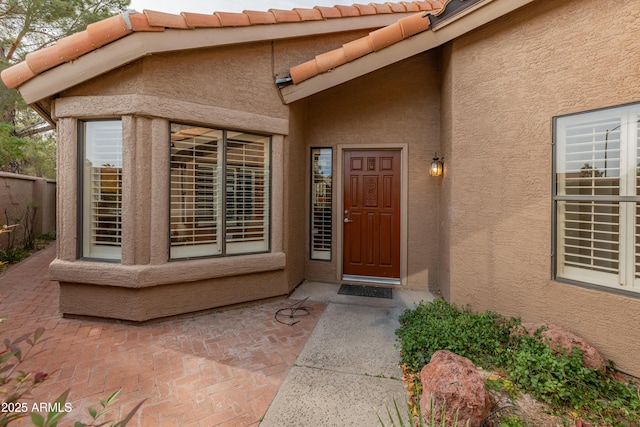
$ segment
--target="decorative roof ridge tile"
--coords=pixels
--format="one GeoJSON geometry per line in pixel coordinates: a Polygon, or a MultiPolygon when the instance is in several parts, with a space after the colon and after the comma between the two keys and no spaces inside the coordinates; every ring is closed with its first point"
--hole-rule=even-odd
{"type": "Polygon", "coordinates": [[[408,11],[405,5],[401,3],[385,2],[384,4],[372,3],[373,6],[377,8],[383,5],[389,7],[393,14],[394,13],[404,13],[408,11]]]}
{"type": "Polygon", "coordinates": [[[145,15],[150,26],[155,27],[161,27],[175,29],[192,29],[193,27],[189,26],[186,21],[185,17],[182,15],[177,15],[169,13],[150,10],[144,9],[143,14],[145,15]]]}
{"type": "Polygon", "coordinates": [[[305,8],[294,8],[293,10],[299,15],[302,21],[322,20],[324,19],[321,12],[316,8],[309,9],[305,8]]]}
{"type": "Polygon", "coordinates": [[[341,16],[342,17],[361,16],[361,14],[359,8],[354,5],[335,5],[334,8],[338,10],[341,16]]]}
{"type": "Polygon", "coordinates": [[[447,3],[451,0],[426,0],[420,1],[359,4],[348,6],[337,5],[333,7],[316,6],[312,9],[296,8],[289,10],[271,9],[265,12],[247,10],[240,13],[224,12],[215,12],[209,15],[196,13],[183,12],[179,15],[146,9],[141,13],[131,10],[91,24],[84,31],[62,38],[54,45],[28,54],[24,61],[2,71],[0,76],[5,85],[10,89],[18,87],[44,71],[74,60],[105,45],[135,32],[161,32],[167,29],[192,30],[199,28],[211,28],[262,25],[302,22],[380,14],[417,12],[438,9],[443,3],[447,3]]]}
{"type": "Polygon", "coordinates": [[[369,5],[367,6],[374,8],[376,14],[387,14],[394,13],[394,11],[391,7],[391,6],[385,3],[382,4],[378,3],[369,3],[369,5]]]}
{"type": "MultiPolygon", "coordinates": [[[[290,68],[290,74],[293,84],[297,84],[323,73],[339,67],[366,55],[383,49],[419,33],[426,31],[430,26],[430,21],[425,15],[425,10],[429,15],[440,14],[451,0],[430,0],[419,5],[413,2],[418,8],[419,13],[401,18],[394,23],[371,32],[368,35],[347,43],[341,47],[318,55],[313,59],[290,68]]],[[[407,6],[407,2],[402,2],[408,11],[411,6],[407,6]]]]}
{"type": "Polygon", "coordinates": [[[327,19],[340,18],[342,17],[341,11],[338,8],[334,7],[316,6],[313,8],[321,12],[323,19],[327,19]]]}
{"type": "Polygon", "coordinates": [[[189,28],[206,28],[221,27],[222,25],[220,20],[218,16],[214,14],[206,14],[186,12],[182,12],[181,14],[184,18],[189,28]]]}
{"type": "Polygon", "coordinates": [[[165,29],[165,27],[155,26],[151,26],[145,14],[136,12],[134,13],[130,13],[127,15],[130,22],[130,25],[133,32],[163,32],[165,29]]]}
{"type": "Polygon", "coordinates": [[[371,4],[354,4],[354,5],[358,10],[361,16],[368,15],[372,15],[390,13],[390,9],[387,8],[382,10],[382,11],[371,4]]]}
{"type": "Polygon", "coordinates": [[[301,14],[295,9],[291,10],[269,9],[269,12],[273,14],[275,18],[276,22],[280,23],[291,22],[298,22],[303,21],[301,14]]]}
{"type": "Polygon", "coordinates": [[[262,11],[244,10],[242,13],[248,16],[250,21],[251,25],[268,24],[276,24],[277,22],[276,17],[274,13],[270,11],[262,11]]]}
{"type": "Polygon", "coordinates": [[[214,12],[214,15],[218,16],[220,20],[222,27],[250,26],[251,24],[250,18],[247,14],[239,12],[214,12]]]}

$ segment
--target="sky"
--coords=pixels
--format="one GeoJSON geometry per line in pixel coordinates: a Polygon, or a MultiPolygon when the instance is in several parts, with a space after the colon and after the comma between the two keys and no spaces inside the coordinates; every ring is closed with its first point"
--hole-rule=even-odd
{"type": "Polygon", "coordinates": [[[190,12],[211,14],[216,11],[227,12],[241,12],[244,10],[249,10],[266,11],[272,8],[279,9],[290,10],[294,8],[311,8],[314,6],[353,5],[355,0],[235,0],[231,1],[227,0],[132,0],[130,8],[142,12],[143,8],[177,14],[181,12],[190,12]]]}

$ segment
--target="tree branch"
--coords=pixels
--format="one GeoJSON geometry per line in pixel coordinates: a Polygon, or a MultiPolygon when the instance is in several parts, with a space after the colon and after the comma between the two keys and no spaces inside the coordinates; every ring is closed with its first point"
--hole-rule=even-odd
{"type": "Polygon", "coordinates": [[[8,52],[5,57],[7,61],[11,61],[21,42],[24,37],[31,29],[31,23],[30,12],[29,10],[25,13],[24,22],[21,30],[12,44],[8,52]]]}
{"type": "Polygon", "coordinates": [[[10,8],[3,12],[0,12],[0,17],[3,17],[13,12],[14,7],[12,6],[13,7],[8,7],[10,8]]]}
{"type": "Polygon", "coordinates": [[[35,123],[27,126],[20,129],[16,129],[14,133],[19,138],[23,138],[53,130],[53,127],[49,123],[43,122],[38,122],[40,123],[35,123]]]}

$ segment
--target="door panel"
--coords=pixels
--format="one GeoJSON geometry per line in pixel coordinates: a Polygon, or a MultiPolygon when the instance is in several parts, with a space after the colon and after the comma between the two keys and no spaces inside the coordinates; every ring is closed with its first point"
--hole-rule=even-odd
{"type": "Polygon", "coordinates": [[[400,150],[344,150],[344,209],[343,274],[348,275],[390,278],[400,278],[400,192],[401,188],[400,159],[400,150]]]}
{"type": "Polygon", "coordinates": [[[379,261],[380,265],[389,266],[392,264],[393,255],[393,251],[391,250],[393,241],[393,216],[383,212],[380,216],[380,255],[380,259],[379,261]]]}

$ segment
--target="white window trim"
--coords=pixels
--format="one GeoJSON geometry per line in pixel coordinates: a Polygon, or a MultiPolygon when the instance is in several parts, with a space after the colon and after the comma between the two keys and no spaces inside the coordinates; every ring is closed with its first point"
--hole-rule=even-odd
{"type": "Polygon", "coordinates": [[[636,206],[640,204],[640,189],[636,189],[636,177],[639,167],[636,163],[640,158],[639,154],[640,136],[638,128],[640,119],[640,104],[637,104],[564,116],[555,118],[554,135],[554,160],[553,164],[554,200],[553,218],[554,226],[554,279],[589,285],[595,285],[618,290],[640,293],[640,277],[636,277],[636,269],[640,270],[640,262],[637,266],[635,260],[638,247],[636,242],[638,238],[637,231],[636,206]],[[566,135],[565,129],[568,124],[588,120],[590,116],[600,119],[620,119],[620,184],[618,196],[570,196],[564,195],[563,181],[558,179],[559,166],[564,167],[566,160],[561,149],[566,135]],[[615,202],[619,205],[618,238],[618,274],[578,268],[564,265],[563,222],[563,201],[596,202],[615,202]]]}
{"type": "Polygon", "coordinates": [[[81,139],[82,147],[81,151],[83,154],[80,167],[82,174],[81,184],[82,198],[80,218],[82,218],[82,238],[81,257],[86,258],[119,261],[122,255],[122,212],[123,196],[122,192],[123,160],[123,149],[122,120],[98,120],[82,121],[80,127],[82,134],[81,139]],[[89,145],[91,136],[87,128],[91,125],[95,126],[100,123],[114,127],[117,122],[120,126],[119,145],[116,149],[120,164],[114,167],[121,177],[117,185],[116,194],[119,190],[120,206],[118,210],[120,239],[119,243],[111,245],[95,244],[94,239],[95,227],[93,227],[95,212],[92,208],[96,196],[92,178],[92,169],[85,160],[94,155],[95,146],[89,145]]]}

